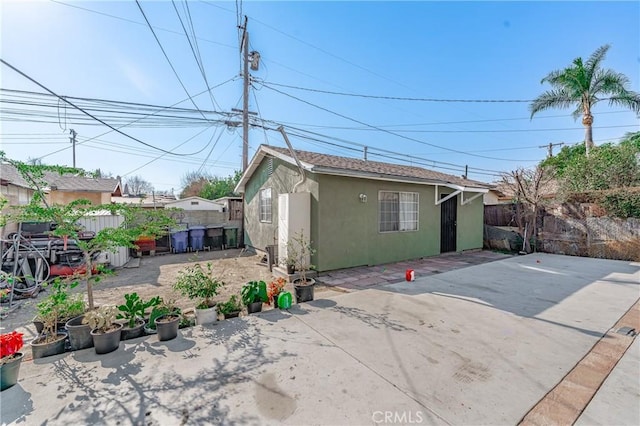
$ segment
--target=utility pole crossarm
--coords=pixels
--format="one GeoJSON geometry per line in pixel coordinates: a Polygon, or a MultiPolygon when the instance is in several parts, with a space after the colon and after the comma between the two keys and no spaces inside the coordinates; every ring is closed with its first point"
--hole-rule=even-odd
{"type": "Polygon", "coordinates": [[[553,157],[553,147],[556,146],[562,146],[565,144],[562,142],[558,143],[550,143],[547,145],[539,146],[539,148],[546,148],[547,150],[547,158],[549,158],[553,157]]]}

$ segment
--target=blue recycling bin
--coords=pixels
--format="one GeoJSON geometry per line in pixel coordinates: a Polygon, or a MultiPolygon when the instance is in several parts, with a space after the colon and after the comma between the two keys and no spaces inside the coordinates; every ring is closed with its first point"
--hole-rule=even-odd
{"type": "Polygon", "coordinates": [[[203,250],[204,244],[205,226],[193,226],[188,229],[191,250],[199,250],[199,251],[203,250]]]}
{"type": "Polygon", "coordinates": [[[188,230],[176,230],[171,232],[171,242],[174,253],[183,253],[187,252],[188,246],[188,230]]]}

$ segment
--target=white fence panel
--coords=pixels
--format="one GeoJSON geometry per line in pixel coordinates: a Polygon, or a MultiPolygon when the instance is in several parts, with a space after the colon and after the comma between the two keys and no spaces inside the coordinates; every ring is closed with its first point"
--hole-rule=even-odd
{"type": "MultiPolygon", "coordinates": [[[[103,229],[108,227],[115,228],[120,226],[124,222],[124,218],[122,216],[107,214],[109,215],[99,215],[87,218],[83,218],[78,222],[88,231],[98,232],[103,229]]],[[[107,254],[110,264],[115,267],[120,267],[126,264],[130,260],[129,249],[125,247],[120,247],[114,252],[108,252],[107,254]]]]}

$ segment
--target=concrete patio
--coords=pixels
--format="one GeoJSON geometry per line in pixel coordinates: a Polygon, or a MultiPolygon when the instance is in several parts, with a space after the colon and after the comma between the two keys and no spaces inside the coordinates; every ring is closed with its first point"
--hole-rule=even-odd
{"type": "Polygon", "coordinates": [[[617,339],[629,347],[611,374],[605,373],[602,386],[594,380],[579,393],[595,392],[587,406],[577,409],[579,424],[640,424],[639,346],[633,336],[610,337],[622,317],[639,323],[640,267],[638,263],[538,254],[500,260],[432,275],[344,294],[330,292],[311,303],[294,306],[289,312],[275,311],[182,330],[176,340],[159,343],[154,335],[122,343],[116,352],[98,357],[91,349],[23,363],[19,384],[0,394],[2,423],[45,424],[144,424],[148,425],[213,424],[328,424],[517,424],[599,343],[617,339]]]}

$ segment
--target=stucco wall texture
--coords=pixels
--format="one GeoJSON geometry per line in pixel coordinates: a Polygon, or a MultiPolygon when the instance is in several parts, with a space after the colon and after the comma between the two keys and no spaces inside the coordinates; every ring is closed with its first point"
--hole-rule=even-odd
{"type": "MultiPolygon", "coordinates": [[[[319,272],[364,265],[373,265],[436,255],[440,253],[440,206],[435,204],[435,187],[431,185],[413,184],[349,177],[307,173],[306,179],[296,190],[311,192],[311,240],[317,252],[311,260],[319,272]],[[378,192],[384,190],[414,192],[419,193],[419,223],[417,231],[380,233],[378,225],[378,192]],[[366,195],[366,202],[362,202],[360,194],[366,195]]],[[[278,194],[292,191],[295,184],[301,180],[299,169],[277,159],[264,159],[246,186],[245,199],[245,244],[263,251],[267,245],[277,244],[278,194]],[[265,188],[272,188],[272,222],[259,222],[259,191],[265,188]]],[[[463,206],[457,195],[457,251],[482,248],[483,238],[483,209],[482,196],[463,206]]],[[[453,192],[448,188],[440,187],[438,195],[453,192]]]]}

